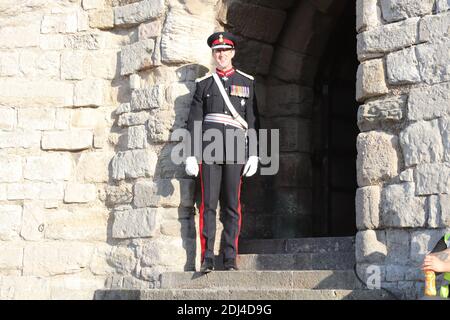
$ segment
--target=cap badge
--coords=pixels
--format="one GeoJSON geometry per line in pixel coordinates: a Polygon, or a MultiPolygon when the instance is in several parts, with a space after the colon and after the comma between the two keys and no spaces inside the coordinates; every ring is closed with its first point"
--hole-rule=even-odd
{"type": "Polygon", "coordinates": [[[223,37],[223,36],[221,33],[219,36],[219,42],[222,43],[224,42],[223,37]]]}

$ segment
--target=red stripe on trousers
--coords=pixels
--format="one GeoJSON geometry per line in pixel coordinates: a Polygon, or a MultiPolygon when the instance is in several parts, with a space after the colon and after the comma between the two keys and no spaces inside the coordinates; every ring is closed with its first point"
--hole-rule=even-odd
{"type": "Polygon", "coordinates": [[[201,250],[201,262],[203,262],[205,253],[206,241],[206,240],[203,235],[204,220],[204,190],[202,174],[202,165],[200,162],[199,166],[201,187],[201,193],[202,195],[200,209],[199,208],[200,213],[199,222],[201,250]]]}
{"type": "Polygon", "coordinates": [[[242,176],[241,174],[240,180],[238,192],[238,207],[237,209],[239,217],[238,224],[238,231],[235,240],[236,253],[236,257],[237,259],[238,251],[238,242],[241,226],[242,215],[241,210],[241,206],[240,197],[242,181],[242,176]]]}

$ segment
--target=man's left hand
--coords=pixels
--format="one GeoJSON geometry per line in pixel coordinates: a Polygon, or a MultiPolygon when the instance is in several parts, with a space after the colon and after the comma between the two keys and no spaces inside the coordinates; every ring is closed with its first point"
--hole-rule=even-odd
{"type": "Polygon", "coordinates": [[[244,176],[249,177],[255,174],[257,170],[258,164],[258,157],[256,156],[250,156],[247,161],[247,162],[244,167],[243,174],[244,176]]]}

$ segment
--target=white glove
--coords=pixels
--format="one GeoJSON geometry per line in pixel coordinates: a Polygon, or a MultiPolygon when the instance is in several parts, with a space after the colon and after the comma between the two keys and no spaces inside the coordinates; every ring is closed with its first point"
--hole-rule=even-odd
{"type": "Polygon", "coordinates": [[[189,156],[188,158],[187,156],[185,163],[186,163],[185,168],[186,173],[190,176],[197,176],[199,171],[199,167],[196,158],[193,156],[189,156]]]}
{"type": "Polygon", "coordinates": [[[243,174],[244,176],[249,177],[255,174],[257,170],[258,164],[258,157],[256,156],[250,156],[247,161],[247,162],[244,167],[243,174]]]}

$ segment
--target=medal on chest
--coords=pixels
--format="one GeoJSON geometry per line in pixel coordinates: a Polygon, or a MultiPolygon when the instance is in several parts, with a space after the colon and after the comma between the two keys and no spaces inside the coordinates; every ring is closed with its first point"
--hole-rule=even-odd
{"type": "Polygon", "coordinates": [[[246,86],[242,86],[232,85],[230,87],[230,95],[245,98],[249,98],[250,94],[250,88],[246,86]]]}

